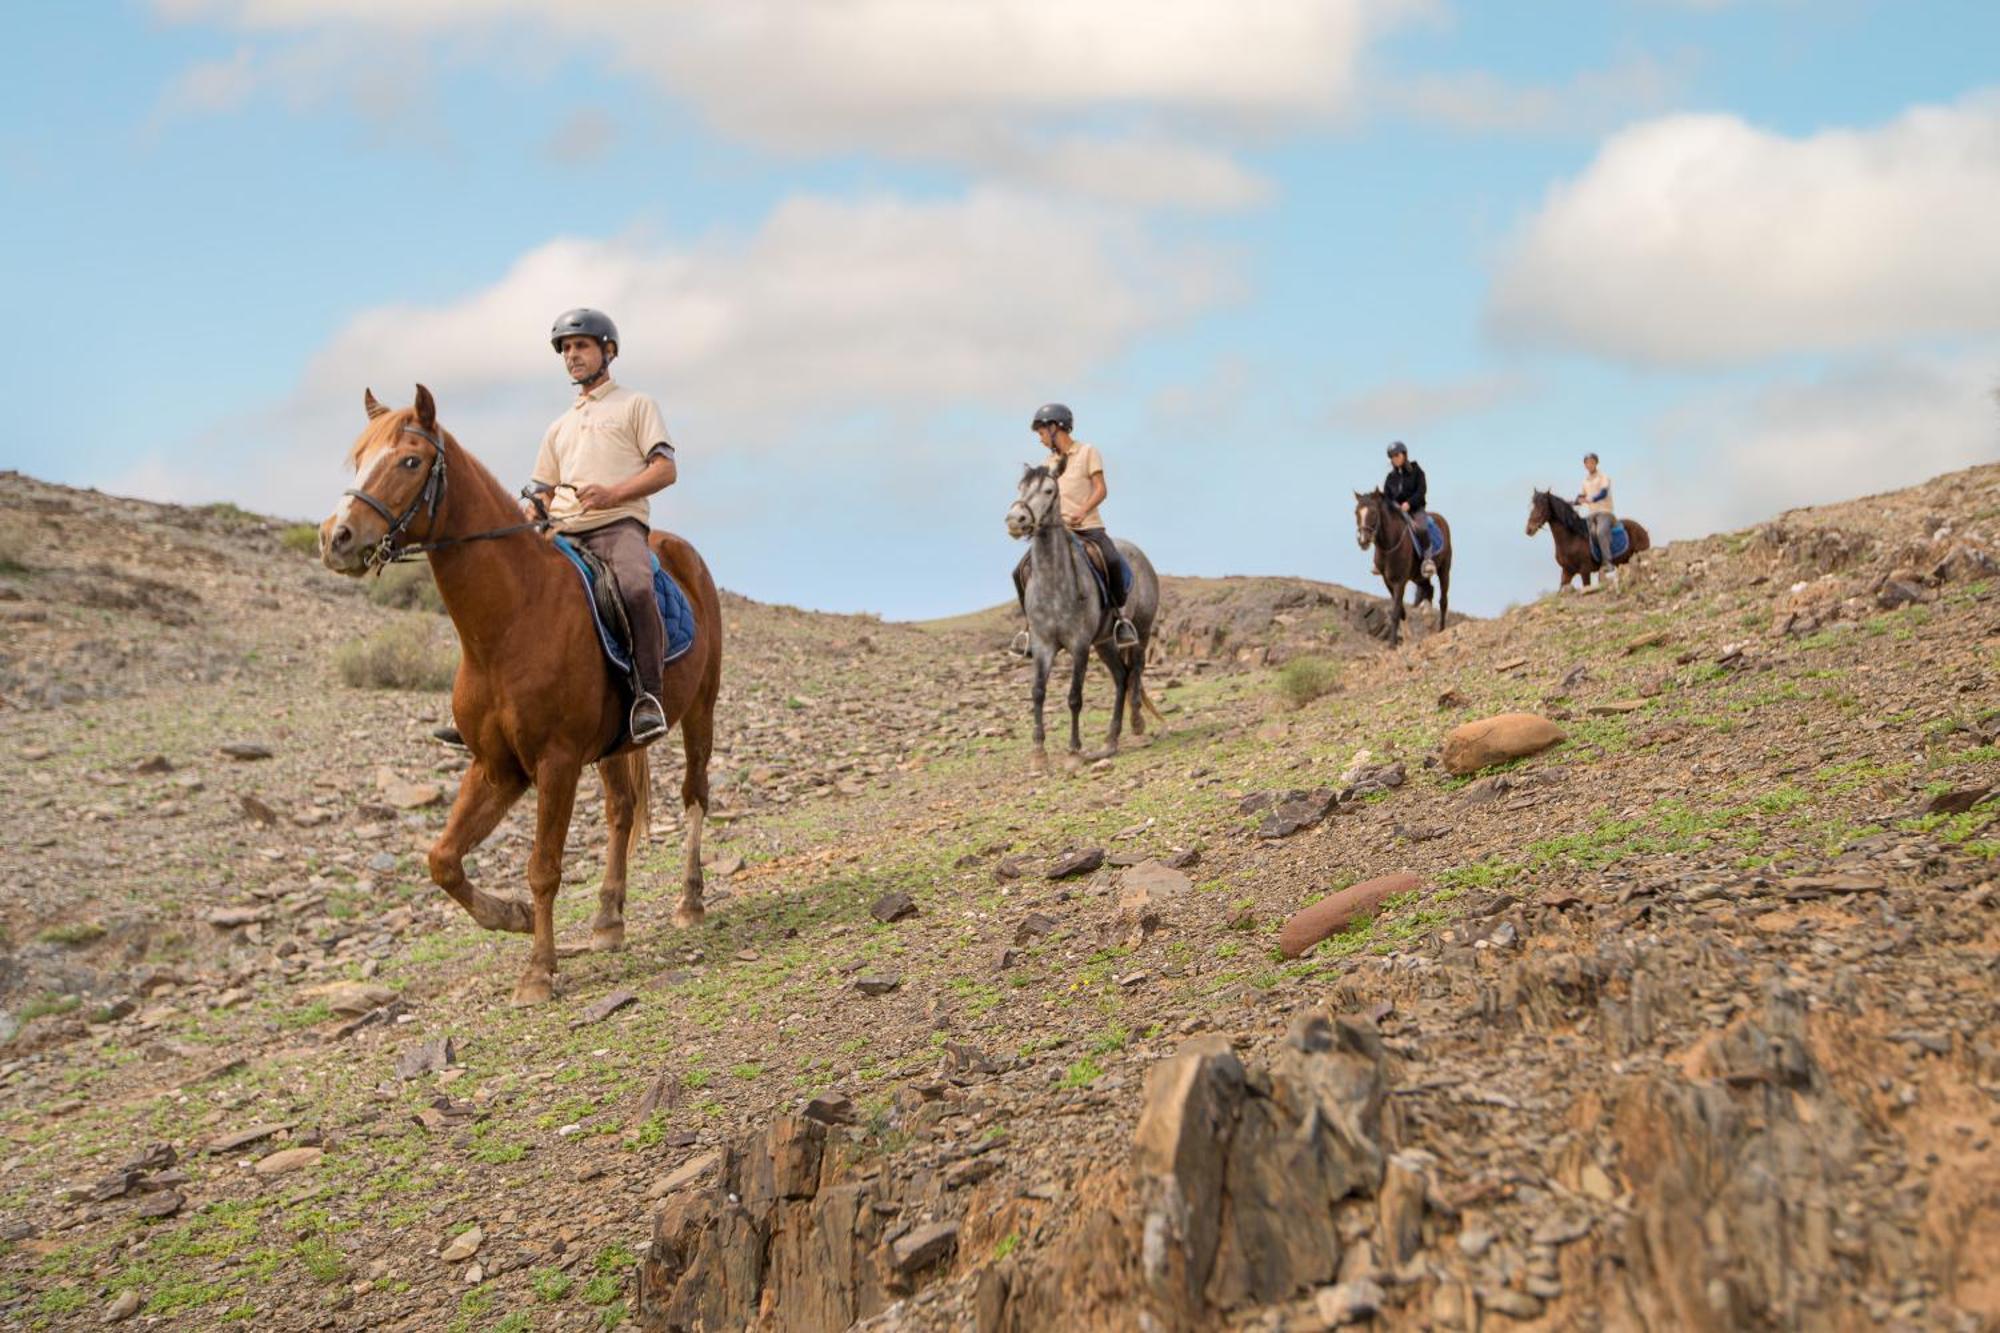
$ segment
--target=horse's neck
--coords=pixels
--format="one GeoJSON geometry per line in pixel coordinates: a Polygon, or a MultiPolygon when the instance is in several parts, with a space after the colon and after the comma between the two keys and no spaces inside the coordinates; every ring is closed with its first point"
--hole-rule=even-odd
{"type": "MultiPolygon", "coordinates": [[[[475,654],[499,642],[509,628],[518,623],[532,581],[545,570],[539,535],[527,533],[528,540],[512,537],[461,542],[430,553],[428,557],[439,593],[467,651],[475,654]]],[[[461,449],[450,461],[454,469],[433,539],[441,540],[498,530],[525,522],[518,509],[461,449]]]]}
{"type": "Polygon", "coordinates": [[[1045,577],[1052,577],[1057,569],[1066,570],[1068,579],[1074,584],[1077,579],[1075,562],[1081,553],[1076,549],[1078,544],[1065,524],[1053,517],[1037,528],[1031,541],[1030,552],[1031,567],[1043,571],[1045,577]]]}

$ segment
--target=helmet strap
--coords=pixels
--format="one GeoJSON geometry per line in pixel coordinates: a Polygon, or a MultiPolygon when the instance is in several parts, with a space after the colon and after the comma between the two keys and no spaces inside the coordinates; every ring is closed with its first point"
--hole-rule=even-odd
{"type": "Polygon", "coordinates": [[[597,339],[601,355],[600,366],[596,373],[585,379],[573,379],[573,384],[581,390],[588,391],[608,377],[609,366],[612,358],[606,347],[605,339],[597,339]]]}

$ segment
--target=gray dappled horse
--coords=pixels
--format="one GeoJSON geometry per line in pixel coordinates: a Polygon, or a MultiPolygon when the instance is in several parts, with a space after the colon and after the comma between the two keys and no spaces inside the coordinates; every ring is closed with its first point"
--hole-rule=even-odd
{"type": "Polygon", "coordinates": [[[1137,648],[1115,649],[1112,643],[1113,613],[1102,606],[1094,574],[1081,545],[1061,520],[1057,476],[1048,466],[1029,466],[1021,478],[1017,499],[1006,512],[1008,534],[1030,540],[1029,562],[1023,602],[1029,625],[1034,675],[1034,767],[1046,772],[1044,708],[1048,681],[1058,649],[1067,649],[1071,657],[1069,762],[1076,763],[1080,754],[1080,715],[1090,650],[1095,647],[1111,674],[1116,690],[1105,754],[1117,753],[1123,714],[1129,698],[1133,733],[1144,734],[1142,706],[1153,707],[1141,684],[1146,655],[1159,607],[1158,577],[1144,553],[1129,541],[1115,541],[1132,574],[1123,609],[1139,635],[1137,648]]]}

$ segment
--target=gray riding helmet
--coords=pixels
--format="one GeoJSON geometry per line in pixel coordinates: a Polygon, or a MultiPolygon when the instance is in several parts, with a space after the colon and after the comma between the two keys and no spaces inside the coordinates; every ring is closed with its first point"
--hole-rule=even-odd
{"type": "Polygon", "coordinates": [[[1037,410],[1031,424],[1032,428],[1038,429],[1044,426],[1052,426],[1065,431],[1073,430],[1074,418],[1070,408],[1063,404],[1051,402],[1044,405],[1037,410]]]}
{"type": "Polygon", "coordinates": [[[620,345],[619,335],[615,325],[608,315],[590,308],[575,308],[558,316],[552,327],[550,338],[552,348],[560,352],[561,339],[572,336],[588,336],[598,339],[601,347],[606,343],[620,345]]]}
{"type": "Polygon", "coordinates": [[[1399,454],[1403,454],[1406,458],[1408,455],[1407,449],[1401,441],[1391,442],[1386,451],[1388,456],[1393,457],[1399,454]]]}

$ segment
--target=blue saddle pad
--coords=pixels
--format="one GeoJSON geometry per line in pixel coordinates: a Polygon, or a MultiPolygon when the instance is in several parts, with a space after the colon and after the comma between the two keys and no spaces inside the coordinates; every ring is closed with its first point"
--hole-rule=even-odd
{"type": "Polygon", "coordinates": [[[1097,587],[1101,608],[1109,608],[1112,604],[1107,571],[1100,571],[1095,561],[1090,558],[1090,553],[1083,539],[1071,531],[1072,541],[1079,553],[1083,555],[1086,566],[1091,572],[1097,587]]]}
{"type": "MultiPolygon", "coordinates": [[[[1625,555],[1630,546],[1629,534],[1622,522],[1614,522],[1612,533],[1612,559],[1614,560],[1625,555]]],[[[1600,564],[1606,563],[1593,532],[1590,542],[1590,547],[1593,560],[1600,564]]]]}
{"type": "Polygon", "coordinates": [[[1434,558],[1442,554],[1445,546],[1444,534],[1435,516],[1426,511],[1424,516],[1427,522],[1429,546],[1428,556],[1434,558]]]}
{"type": "MultiPolygon", "coordinates": [[[[696,637],[696,623],[693,610],[684,592],[660,564],[657,555],[650,552],[654,595],[666,628],[667,651],[665,662],[672,663],[691,649],[696,637]]],[[[608,661],[623,674],[632,671],[630,657],[598,612],[591,569],[571,542],[558,534],[553,543],[571,563],[580,576],[601,646],[608,661]]]]}

